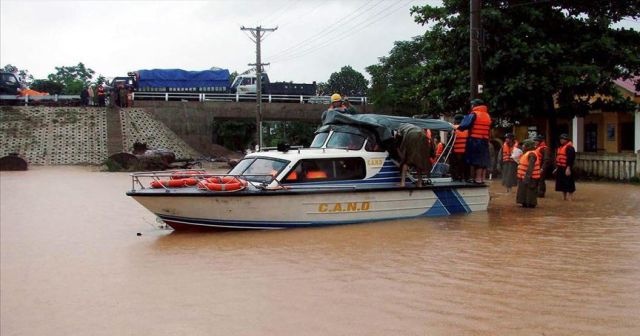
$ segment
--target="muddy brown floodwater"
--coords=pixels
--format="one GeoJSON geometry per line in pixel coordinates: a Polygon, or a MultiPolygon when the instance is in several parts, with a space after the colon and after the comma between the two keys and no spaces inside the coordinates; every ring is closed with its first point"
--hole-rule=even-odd
{"type": "Polygon", "coordinates": [[[0,173],[0,335],[22,335],[640,335],[640,187],[626,184],[578,182],[575,202],[562,201],[560,194],[550,191],[536,209],[520,209],[514,202],[514,194],[505,194],[498,180],[491,183],[492,200],[488,211],[468,215],[308,229],[198,233],[176,233],[159,229],[154,217],[124,193],[132,186],[128,174],[98,172],[88,167],[36,167],[24,172],[0,173]]]}

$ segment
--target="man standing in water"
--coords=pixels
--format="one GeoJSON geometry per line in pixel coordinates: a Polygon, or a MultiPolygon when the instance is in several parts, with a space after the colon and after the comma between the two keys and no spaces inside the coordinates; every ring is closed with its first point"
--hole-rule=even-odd
{"type": "Polygon", "coordinates": [[[501,161],[502,181],[502,185],[506,187],[506,191],[507,193],[511,192],[512,187],[517,186],[517,179],[516,175],[519,158],[512,158],[512,154],[515,148],[518,148],[518,144],[515,139],[514,134],[510,133],[506,133],[504,141],[500,152],[501,154],[501,161]]]}
{"type": "Polygon", "coordinates": [[[571,140],[567,134],[560,134],[560,144],[556,154],[556,168],[554,171],[556,178],[555,190],[563,193],[563,199],[572,201],[572,196],[576,189],[573,172],[573,168],[575,160],[575,151],[571,140]]]}
{"type": "Polygon", "coordinates": [[[550,163],[550,151],[544,140],[544,136],[538,133],[534,138],[534,143],[536,147],[536,151],[538,152],[538,157],[541,158],[541,177],[540,182],[538,186],[538,198],[545,198],[546,189],[545,176],[547,174],[550,163]]]}
{"type": "Polygon", "coordinates": [[[524,153],[519,159],[517,170],[518,188],[516,198],[516,203],[522,204],[522,207],[527,208],[535,208],[537,205],[538,184],[540,180],[540,165],[541,161],[532,141],[526,140],[522,145],[524,153]]]}
{"type": "Polygon", "coordinates": [[[473,168],[473,172],[474,178],[471,182],[478,184],[483,184],[490,161],[489,148],[489,142],[491,123],[492,121],[488,112],[488,108],[481,99],[473,99],[471,102],[471,111],[463,120],[458,129],[463,130],[469,130],[469,137],[466,144],[465,155],[466,162],[473,168]]]}

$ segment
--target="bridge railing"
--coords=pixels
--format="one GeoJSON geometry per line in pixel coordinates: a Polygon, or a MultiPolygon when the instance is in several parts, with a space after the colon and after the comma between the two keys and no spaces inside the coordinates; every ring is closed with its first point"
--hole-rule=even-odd
{"type": "Polygon", "coordinates": [[[27,96],[9,95],[0,95],[0,102],[14,105],[17,104],[23,104],[26,106],[30,104],[30,103],[35,104],[42,102],[71,103],[80,103],[80,95],[55,95],[33,96],[25,95],[27,96]]]}
{"type": "Polygon", "coordinates": [[[590,153],[578,152],[576,156],[575,166],[588,176],[612,179],[617,180],[627,181],[634,177],[640,177],[640,153],[590,153]]]}
{"type": "MultiPolygon", "coordinates": [[[[242,102],[252,102],[256,100],[255,94],[223,93],[171,92],[133,92],[133,100],[149,100],[172,101],[200,101],[198,102],[213,101],[242,102]]],[[[0,95],[0,103],[5,104],[22,104],[27,105],[40,102],[55,102],[63,104],[80,104],[80,95],[57,95],[35,96],[0,95]]],[[[265,103],[284,103],[317,104],[329,105],[330,101],[330,96],[290,95],[263,94],[261,100],[265,103]]],[[[364,105],[368,104],[367,97],[349,97],[349,101],[354,105],[364,105]]],[[[110,99],[109,94],[106,99],[110,99]]]]}
{"type": "MultiPolygon", "coordinates": [[[[224,93],[203,93],[173,92],[133,92],[133,100],[153,100],[176,101],[200,101],[198,102],[213,101],[244,102],[251,102],[256,100],[256,94],[224,93]]],[[[323,104],[329,105],[330,100],[330,96],[291,95],[262,94],[262,101],[266,103],[271,103],[275,102],[323,104]]],[[[349,97],[349,101],[355,105],[360,105],[367,104],[367,97],[349,97]]]]}

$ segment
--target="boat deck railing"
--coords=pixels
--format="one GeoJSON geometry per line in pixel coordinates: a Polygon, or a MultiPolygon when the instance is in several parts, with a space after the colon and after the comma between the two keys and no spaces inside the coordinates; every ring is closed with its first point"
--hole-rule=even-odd
{"type": "Polygon", "coordinates": [[[186,187],[171,187],[161,181],[177,180],[189,178],[197,180],[197,182],[204,181],[209,178],[224,177],[232,177],[249,182],[249,184],[258,189],[266,189],[276,180],[276,187],[271,186],[271,189],[283,189],[273,175],[266,174],[244,175],[222,174],[215,174],[209,173],[203,170],[198,170],[188,169],[186,170],[172,170],[156,171],[136,172],[130,174],[131,180],[131,191],[138,191],[148,189],[163,189],[167,191],[182,189],[186,187]],[[157,181],[155,188],[151,186],[153,181],[157,181]]]}

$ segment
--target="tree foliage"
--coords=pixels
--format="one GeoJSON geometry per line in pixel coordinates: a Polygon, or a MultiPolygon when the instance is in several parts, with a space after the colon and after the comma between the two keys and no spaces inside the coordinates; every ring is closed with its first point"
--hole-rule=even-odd
{"type": "Polygon", "coordinates": [[[339,72],[332,73],[327,83],[329,92],[334,93],[338,93],[349,96],[364,96],[368,86],[368,82],[364,76],[359,72],[355,70],[350,66],[343,66],[339,72]]]}
{"type": "MultiPolygon", "coordinates": [[[[604,96],[618,97],[612,79],[640,76],[640,33],[634,30],[610,28],[624,17],[640,17],[640,3],[630,0],[608,1],[598,5],[578,0],[540,1],[508,1],[486,0],[482,2],[481,17],[483,32],[480,36],[481,54],[481,81],[484,85],[483,99],[489,102],[493,115],[509,119],[520,119],[535,115],[556,116],[554,102],[558,104],[560,111],[570,115],[580,115],[597,105],[604,106],[607,102],[594,98],[604,96]]],[[[372,76],[371,100],[382,105],[415,107],[425,113],[450,115],[468,106],[469,93],[469,1],[445,0],[442,6],[413,7],[412,12],[416,21],[421,24],[433,24],[423,36],[404,42],[397,42],[389,56],[380,59],[380,63],[366,68],[372,76]]]]}
{"type": "Polygon", "coordinates": [[[56,82],[46,79],[37,79],[33,81],[30,87],[32,89],[41,92],[46,92],[52,95],[62,94],[64,90],[64,84],[56,82]]]}
{"type": "Polygon", "coordinates": [[[87,67],[81,62],[74,66],[67,66],[55,67],[57,73],[49,74],[48,79],[54,82],[59,83],[64,85],[63,94],[79,94],[85,86],[89,84],[95,72],[95,71],[87,67]]]}

